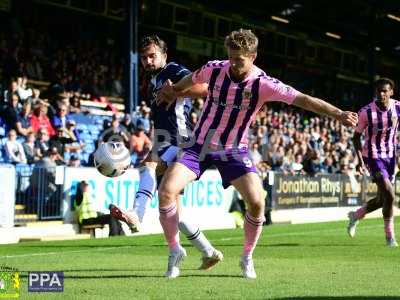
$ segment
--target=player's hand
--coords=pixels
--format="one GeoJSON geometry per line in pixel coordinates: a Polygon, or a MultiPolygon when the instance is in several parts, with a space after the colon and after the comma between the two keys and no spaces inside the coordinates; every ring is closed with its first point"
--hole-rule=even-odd
{"type": "Polygon", "coordinates": [[[167,109],[168,109],[170,105],[174,102],[177,97],[177,93],[174,91],[173,86],[174,86],[171,80],[168,79],[163,85],[161,89],[157,92],[156,99],[156,104],[159,105],[163,103],[167,103],[167,109]]]}
{"type": "Polygon", "coordinates": [[[341,122],[343,124],[347,126],[356,127],[358,123],[358,114],[354,112],[347,111],[343,111],[339,119],[341,122]]]}
{"type": "Polygon", "coordinates": [[[356,168],[356,169],[359,173],[360,175],[365,176],[363,175],[368,175],[368,171],[365,166],[363,162],[361,163],[359,163],[356,168]]]}

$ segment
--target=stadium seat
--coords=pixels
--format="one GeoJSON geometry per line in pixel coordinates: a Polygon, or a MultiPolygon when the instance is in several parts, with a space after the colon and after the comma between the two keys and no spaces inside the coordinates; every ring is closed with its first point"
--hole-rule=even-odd
{"type": "Polygon", "coordinates": [[[88,153],[92,153],[94,151],[95,147],[93,143],[87,143],[86,145],[85,143],[84,152],[88,153]]]}
{"type": "Polygon", "coordinates": [[[22,144],[25,142],[25,138],[23,137],[18,137],[17,139],[17,143],[18,142],[22,144]]]}
{"type": "Polygon", "coordinates": [[[83,157],[83,161],[85,165],[87,164],[89,160],[89,155],[91,154],[87,153],[85,153],[81,156],[83,157]]]}
{"type": "Polygon", "coordinates": [[[89,133],[83,133],[80,135],[80,139],[84,141],[85,145],[87,143],[91,143],[94,139],[89,133]]]}
{"type": "Polygon", "coordinates": [[[98,131],[98,127],[94,124],[91,124],[87,125],[87,127],[90,132],[97,131],[98,131]]]}
{"type": "Polygon", "coordinates": [[[69,161],[71,156],[70,152],[64,152],[64,159],[67,163],[69,161]]]}
{"type": "Polygon", "coordinates": [[[78,123],[77,126],[77,130],[81,132],[88,131],[88,128],[86,124],[82,123],[78,123]]]}

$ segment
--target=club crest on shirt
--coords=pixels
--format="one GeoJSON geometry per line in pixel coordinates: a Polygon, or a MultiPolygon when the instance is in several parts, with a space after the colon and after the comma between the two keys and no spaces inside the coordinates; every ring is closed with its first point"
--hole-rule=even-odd
{"type": "Polygon", "coordinates": [[[250,89],[244,89],[243,93],[242,94],[243,99],[251,99],[252,97],[252,93],[250,89]]]}

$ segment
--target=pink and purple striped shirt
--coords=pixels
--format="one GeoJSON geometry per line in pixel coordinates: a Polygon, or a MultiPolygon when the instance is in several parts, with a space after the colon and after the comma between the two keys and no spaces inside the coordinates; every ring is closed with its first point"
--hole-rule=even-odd
{"type": "Polygon", "coordinates": [[[359,122],[355,132],[362,134],[365,130],[365,140],[363,145],[362,154],[364,157],[376,159],[377,158],[392,158],[395,154],[397,142],[397,131],[399,123],[400,113],[400,102],[394,99],[390,99],[388,110],[385,111],[380,109],[376,104],[376,102],[372,102],[361,109],[358,114],[359,122]]]}
{"type": "Polygon", "coordinates": [[[247,137],[249,126],[255,118],[257,113],[266,102],[279,101],[291,104],[300,92],[274,78],[268,76],[259,68],[254,65],[250,74],[242,82],[236,82],[230,78],[229,73],[230,64],[228,60],[223,61],[211,61],[193,73],[192,77],[194,83],[208,83],[208,95],[201,115],[194,130],[194,134],[196,139],[196,143],[202,145],[207,142],[211,148],[217,148],[222,147],[226,149],[247,147],[248,143],[247,137]]]}

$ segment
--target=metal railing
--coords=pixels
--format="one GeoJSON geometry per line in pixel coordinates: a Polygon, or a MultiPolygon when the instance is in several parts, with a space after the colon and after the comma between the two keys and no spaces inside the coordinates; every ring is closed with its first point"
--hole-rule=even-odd
{"type": "Polygon", "coordinates": [[[63,187],[64,186],[55,184],[55,177],[56,167],[17,165],[16,168],[16,210],[15,219],[16,223],[22,223],[30,221],[56,219],[62,219],[63,187]]]}

